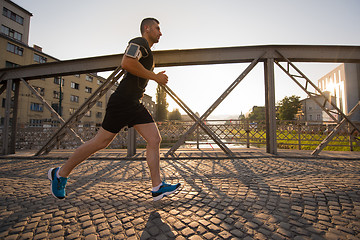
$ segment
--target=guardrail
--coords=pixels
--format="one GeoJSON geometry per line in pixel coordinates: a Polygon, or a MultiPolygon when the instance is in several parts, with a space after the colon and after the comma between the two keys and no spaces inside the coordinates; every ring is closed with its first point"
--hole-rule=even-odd
{"type": "MultiPolygon", "coordinates": [[[[277,147],[284,149],[314,150],[336,125],[332,122],[312,122],[290,121],[278,121],[276,133],[277,139],[277,147]]],[[[266,126],[265,121],[227,120],[209,120],[204,123],[226,144],[232,148],[246,148],[255,147],[260,148],[266,146],[266,126]]],[[[34,127],[25,126],[17,128],[16,150],[37,150],[41,148],[46,140],[58,129],[55,127],[34,127]]],[[[193,121],[168,121],[157,123],[162,137],[161,148],[169,148],[193,125],[193,121]]],[[[344,125],[324,150],[360,151],[360,142],[356,140],[356,135],[351,134],[349,125],[344,125]]],[[[202,129],[199,128],[188,136],[183,147],[188,148],[216,148],[218,147],[202,129]]],[[[113,149],[120,148],[124,149],[128,147],[128,129],[124,128],[108,147],[113,149]]],[[[98,127],[75,127],[74,129],[82,139],[87,140],[91,139],[96,133],[98,127]]],[[[79,147],[79,142],[69,135],[55,147],[59,149],[73,149],[79,147]]],[[[146,142],[137,133],[136,140],[137,149],[146,147],[146,142]]],[[[0,137],[3,131],[0,127],[0,137]]]]}

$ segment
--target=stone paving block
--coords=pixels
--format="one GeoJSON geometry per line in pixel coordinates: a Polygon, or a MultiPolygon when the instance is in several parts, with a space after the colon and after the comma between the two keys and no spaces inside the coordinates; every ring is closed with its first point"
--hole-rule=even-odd
{"type": "Polygon", "coordinates": [[[48,237],[48,233],[42,233],[38,234],[35,234],[33,238],[35,240],[42,239],[46,239],[48,237]]]}
{"type": "Polygon", "coordinates": [[[196,233],[200,235],[202,235],[208,231],[202,226],[200,226],[196,229],[196,233]]]}
{"type": "Polygon", "coordinates": [[[87,236],[86,235],[85,240],[97,240],[98,239],[97,235],[93,234],[91,234],[87,236]]]}
{"type": "Polygon", "coordinates": [[[10,234],[3,239],[5,240],[14,240],[18,239],[18,234],[11,234],[10,236],[10,234]]]}
{"type": "Polygon", "coordinates": [[[47,170],[55,165],[60,165],[63,160],[30,159],[26,160],[0,159],[0,190],[4,198],[12,201],[0,203],[0,239],[7,239],[140,239],[218,239],[335,239],[342,237],[349,239],[358,239],[360,235],[360,202],[358,188],[360,184],[360,161],[327,159],[278,158],[270,156],[265,159],[259,158],[225,159],[215,160],[206,159],[162,160],[161,166],[167,177],[167,181],[181,182],[184,186],[175,196],[166,198],[156,203],[151,201],[150,192],[151,186],[146,161],[104,160],[89,160],[81,164],[74,171],[68,185],[68,197],[62,201],[53,198],[49,192],[49,182],[46,178],[47,170]],[[38,169],[35,173],[30,169],[38,169]]]}
{"type": "Polygon", "coordinates": [[[72,240],[73,239],[79,239],[80,237],[80,232],[75,232],[73,233],[72,233],[66,236],[66,239],[72,240]]]}
{"type": "Polygon", "coordinates": [[[96,232],[96,228],[94,226],[90,226],[90,227],[84,229],[83,232],[84,230],[84,235],[86,236],[89,235],[97,233],[96,232]]]}

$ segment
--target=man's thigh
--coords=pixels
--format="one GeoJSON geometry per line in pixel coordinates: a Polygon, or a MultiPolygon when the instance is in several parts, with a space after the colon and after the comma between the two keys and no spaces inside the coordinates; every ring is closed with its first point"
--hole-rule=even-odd
{"type": "Polygon", "coordinates": [[[152,140],[160,141],[161,137],[156,123],[155,122],[151,122],[151,123],[140,124],[134,125],[134,127],[144,139],[148,142],[152,140]]]}

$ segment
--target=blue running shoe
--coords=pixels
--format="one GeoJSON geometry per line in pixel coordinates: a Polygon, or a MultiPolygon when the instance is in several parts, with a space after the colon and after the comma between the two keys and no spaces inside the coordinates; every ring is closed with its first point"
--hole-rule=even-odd
{"type": "Polygon", "coordinates": [[[174,185],[168,184],[163,181],[161,186],[160,187],[158,191],[151,191],[152,195],[154,201],[157,201],[161,199],[165,196],[167,196],[173,193],[179,188],[181,184],[179,183],[178,183],[174,185]]]}
{"type": "Polygon", "coordinates": [[[57,168],[51,168],[48,172],[48,178],[50,179],[51,183],[51,192],[53,196],[59,199],[64,199],[66,195],[65,188],[68,178],[64,178],[64,177],[57,178],[57,176],[56,175],[60,168],[59,167],[57,168]]]}

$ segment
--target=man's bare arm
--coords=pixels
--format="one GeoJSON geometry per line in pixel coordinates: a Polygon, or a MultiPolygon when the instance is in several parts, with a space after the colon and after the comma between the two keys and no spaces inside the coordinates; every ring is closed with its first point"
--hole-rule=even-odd
{"type": "Polygon", "coordinates": [[[160,84],[166,84],[168,81],[168,77],[165,73],[165,71],[160,72],[156,74],[153,72],[146,69],[138,60],[134,58],[128,57],[124,55],[122,59],[122,61],[121,65],[123,69],[132,74],[141,78],[154,80],[155,81],[160,84]]]}

